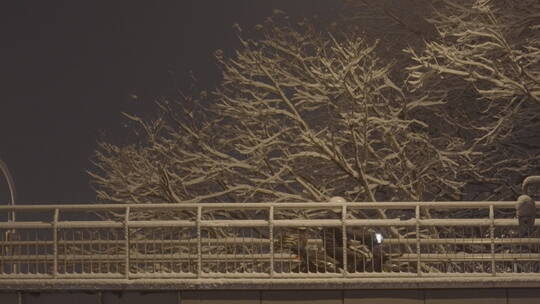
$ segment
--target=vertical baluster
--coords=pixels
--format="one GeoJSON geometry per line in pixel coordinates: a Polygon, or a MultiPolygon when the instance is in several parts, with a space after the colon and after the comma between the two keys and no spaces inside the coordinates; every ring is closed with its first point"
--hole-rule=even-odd
{"type": "MultiPolygon", "coordinates": [[[[79,265],[79,269],[81,274],[84,274],[84,267],[85,259],[83,250],[84,248],[83,242],[84,238],[83,232],[85,231],[83,230],[77,230],[76,233],[78,240],[78,249],[76,253],[77,254],[80,256],[79,265]]],[[[80,229],[82,228],[77,228],[80,229]]]]}
{"type": "Polygon", "coordinates": [[[84,228],[81,228],[80,233],[80,245],[81,265],[81,273],[83,274],[87,273],[87,269],[88,261],[87,256],[86,245],[85,232],[88,230],[84,228]]]}
{"type": "Polygon", "coordinates": [[[201,278],[202,270],[202,256],[201,231],[202,211],[202,206],[198,206],[197,209],[196,227],[197,233],[197,278],[201,278]]]}
{"type": "MultiPolygon", "coordinates": [[[[363,267],[362,268],[362,272],[364,272],[364,274],[367,270],[366,265],[368,262],[368,260],[365,254],[363,254],[362,257],[362,263],[363,267]]],[[[362,244],[365,245],[366,243],[366,227],[362,228],[362,244]]]]}
{"type": "Polygon", "coordinates": [[[155,273],[156,271],[157,263],[155,259],[156,256],[158,255],[157,252],[158,252],[156,248],[157,248],[156,237],[156,228],[151,228],[152,234],[151,232],[151,236],[149,242],[151,245],[151,249],[150,253],[154,259],[151,260],[151,273],[155,273]]]}
{"type": "MultiPolygon", "coordinates": [[[[39,257],[39,249],[40,245],[39,236],[39,229],[36,229],[34,235],[34,253],[36,257],[39,257]]],[[[40,272],[40,267],[44,262],[46,265],[46,259],[44,256],[43,260],[37,259],[33,268],[35,274],[39,274],[40,272]]],[[[29,271],[31,273],[30,268],[29,271]]]]}
{"type": "MultiPolygon", "coordinates": [[[[30,247],[29,242],[23,242],[26,241],[31,241],[30,230],[26,229],[22,229],[20,234],[21,236],[19,241],[23,241],[19,244],[19,255],[28,255],[29,253],[30,247]]],[[[19,264],[18,268],[19,274],[24,274],[26,268],[26,274],[28,271],[29,266],[28,268],[30,262],[28,261],[23,260],[21,256],[18,263],[19,264]]]]}
{"type": "Polygon", "coordinates": [[[62,233],[63,237],[63,271],[64,269],[63,273],[66,274],[67,274],[67,266],[68,266],[66,257],[67,253],[67,243],[66,230],[64,229],[62,233]]]}
{"type": "Polygon", "coordinates": [[[59,210],[57,207],[54,211],[53,222],[53,278],[57,278],[58,274],[58,228],[59,210]]]}
{"type": "MultiPolygon", "coordinates": [[[[102,240],[101,235],[102,231],[101,230],[97,230],[96,233],[96,250],[99,255],[101,255],[104,253],[102,248],[103,248],[102,240]]],[[[102,273],[103,264],[102,260],[98,260],[97,262],[96,260],[97,267],[97,271],[98,273],[102,273]]]]}
{"type": "Polygon", "coordinates": [[[281,273],[289,273],[291,268],[291,259],[288,259],[284,253],[284,230],[285,229],[281,228],[277,230],[279,230],[278,237],[279,248],[278,249],[279,253],[279,257],[280,263],[279,261],[280,266],[279,271],[281,273]]]}
{"type": "Polygon", "coordinates": [[[189,274],[190,264],[191,264],[190,259],[190,252],[189,250],[190,246],[189,239],[184,236],[184,229],[190,229],[188,228],[181,228],[181,230],[173,233],[174,240],[178,240],[178,243],[175,242],[173,245],[173,257],[178,269],[178,273],[183,273],[186,266],[189,274]],[[186,257],[186,260],[182,259],[183,255],[183,251],[182,240],[186,240],[185,245],[188,250],[186,257]],[[175,257],[178,253],[178,258],[175,257]]]}
{"type": "Polygon", "coordinates": [[[234,256],[233,261],[233,269],[234,273],[236,273],[238,268],[237,265],[236,260],[237,262],[236,256],[237,258],[238,240],[237,241],[238,236],[238,231],[239,230],[235,229],[233,234],[234,236],[234,243],[233,252],[234,256]]]}
{"type": "Polygon", "coordinates": [[[174,236],[173,234],[173,230],[168,230],[168,234],[167,241],[170,259],[169,262],[169,273],[174,273],[175,271],[174,272],[175,267],[173,254],[174,250],[173,240],[174,236]]]}
{"type": "MultiPolygon", "coordinates": [[[[462,266],[462,270],[461,272],[465,273],[467,269],[467,258],[463,258],[462,266]]],[[[465,238],[467,237],[467,233],[465,225],[462,229],[461,237],[465,238]]],[[[461,250],[465,252],[466,246],[466,241],[463,241],[461,245],[461,250]]]]}
{"type": "MultiPolygon", "coordinates": [[[[321,272],[319,270],[319,259],[318,261],[319,255],[319,247],[315,245],[314,247],[313,245],[313,249],[315,261],[314,263],[315,267],[315,272],[317,273],[321,272]]],[[[307,242],[306,243],[307,245],[307,242]]]]}
{"type": "Polygon", "coordinates": [[[270,267],[269,272],[271,279],[274,275],[274,224],[274,207],[270,205],[269,212],[269,243],[270,263],[270,267]]]}
{"type": "MultiPolygon", "coordinates": [[[[93,256],[97,253],[94,252],[94,239],[95,231],[91,230],[89,231],[88,232],[88,247],[87,247],[90,254],[93,256]]],[[[94,273],[93,269],[94,270],[95,261],[91,258],[89,262],[89,270],[90,274],[93,274],[94,273]]]]}
{"type": "Polygon", "coordinates": [[[72,269],[73,274],[76,274],[77,272],[77,262],[75,259],[75,255],[77,252],[77,235],[75,230],[73,228],[70,229],[71,233],[71,246],[70,244],[71,253],[70,251],[71,256],[70,261],[72,269]]]}
{"type": "Polygon", "coordinates": [[[326,230],[324,227],[322,231],[323,232],[322,243],[324,255],[324,272],[327,273],[328,271],[327,266],[328,264],[326,243],[326,230]]]}
{"type": "Polygon", "coordinates": [[[5,269],[6,265],[5,267],[4,259],[1,257],[7,256],[6,244],[7,240],[6,236],[6,232],[5,232],[0,235],[0,275],[6,274],[5,269]]]}
{"type": "MultiPolygon", "coordinates": [[[[394,248],[392,245],[392,243],[385,245],[384,240],[380,243],[381,253],[381,266],[382,272],[385,272],[384,265],[384,257],[383,252],[386,252],[382,250],[383,246],[386,246],[388,254],[386,255],[387,261],[386,266],[387,264],[387,271],[391,273],[393,273],[395,269],[391,266],[393,265],[392,258],[394,248]]],[[[399,234],[395,237],[399,240],[401,234],[399,234]]]]}
{"type": "MultiPolygon", "coordinates": [[[[148,243],[148,234],[150,233],[145,233],[144,236],[143,242],[144,240],[144,242],[142,247],[144,248],[143,253],[143,258],[144,256],[143,262],[144,260],[144,266],[143,271],[144,273],[148,272],[149,265],[148,262],[148,256],[147,258],[149,244],[148,243]]],[[[152,228],[146,228],[149,229],[154,229],[152,228]]]]}
{"type": "Polygon", "coordinates": [[[495,250],[495,236],[494,215],[494,206],[491,204],[489,207],[490,228],[490,241],[491,261],[491,265],[492,275],[496,275],[495,250]]]}
{"type": "MultiPolygon", "coordinates": [[[[74,244],[75,239],[75,235],[73,229],[74,228],[70,228],[68,234],[70,243],[69,245],[69,249],[70,253],[69,255],[73,255],[75,251],[75,242],[74,244]]],[[[66,254],[65,259],[68,260],[68,266],[69,264],[70,268],[72,274],[76,274],[76,271],[74,257],[72,256],[68,259],[68,254],[67,256],[66,254]]]]}
{"type": "Polygon", "coordinates": [[[125,210],[124,221],[124,230],[125,252],[125,278],[129,280],[130,270],[130,247],[129,226],[129,222],[130,208],[128,205],[125,210]]]}
{"type": "Polygon", "coordinates": [[[164,227],[160,227],[158,231],[159,252],[159,257],[158,268],[158,272],[161,274],[165,273],[166,266],[167,264],[165,258],[165,253],[166,243],[164,240],[164,232],[166,228],[164,227]]]}
{"type": "Polygon", "coordinates": [[[78,250],[77,241],[78,237],[76,236],[78,235],[76,230],[73,230],[76,228],[71,228],[71,239],[72,243],[71,247],[72,249],[71,256],[72,256],[71,260],[72,270],[74,274],[77,274],[78,272],[77,267],[78,263],[79,262],[75,260],[75,254],[76,256],[78,250]]]}
{"type": "MultiPolygon", "coordinates": [[[[291,273],[293,272],[292,260],[290,258],[289,261],[289,265],[288,272],[291,273]]],[[[286,234],[282,233],[281,240],[282,238],[282,247],[281,249],[283,253],[283,238],[287,236],[286,234]]],[[[293,232],[287,229],[286,233],[291,233],[293,232]]],[[[286,247],[291,246],[293,245],[289,245],[286,247]]]]}
{"type": "Polygon", "coordinates": [[[346,226],[347,206],[343,204],[342,209],[342,216],[341,220],[342,226],[342,243],[343,249],[342,247],[343,263],[343,276],[346,277],[348,273],[347,260],[347,233],[346,226]]]}
{"type": "MultiPolygon", "coordinates": [[[[354,268],[354,272],[356,273],[358,268],[357,265],[357,254],[354,254],[353,257],[354,268]]],[[[353,233],[353,239],[355,242],[356,244],[357,239],[355,230],[353,233]]]]}
{"type": "Polygon", "coordinates": [[[302,272],[301,271],[302,258],[303,258],[301,254],[300,242],[301,238],[300,230],[297,230],[297,237],[296,241],[297,251],[297,257],[296,257],[298,265],[297,270],[298,268],[298,273],[302,272]]]}
{"type": "MultiPolygon", "coordinates": [[[[17,256],[20,251],[21,247],[16,242],[16,241],[21,239],[22,234],[20,233],[15,229],[11,230],[13,231],[11,235],[10,235],[12,243],[11,248],[11,254],[15,256],[17,256]]],[[[19,272],[20,265],[20,261],[16,260],[13,260],[12,267],[12,274],[18,274],[19,272]]]]}
{"type": "Polygon", "coordinates": [[[255,231],[250,227],[248,231],[249,231],[248,235],[249,235],[247,243],[249,244],[249,247],[248,247],[251,252],[252,256],[252,271],[250,271],[254,273],[256,272],[257,262],[257,250],[256,243],[252,242],[252,241],[255,237],[255,231]]]}
{"type": "MultiPolygon", "coordinates": [[[[192,268],[193,270],[192,263],[192,253],[193,249],[192,244],[192,235],[190,232],[189,243],[186,243],[187,252],[188,256],[188,273],[192,273],[192,268]]],[[[182,252],[182,250],[178,250],[181,252],[182,252]]]]}
{"type": "Polygon", "coordinates": [[[416,205],[415,209],[416,227],[416,243],[417,263],[417,275],[421,277],[421,257],[420,250],[421,252],[420,239],[420,206],[416,205]]]}
{"type": "MultiPolygon", "coordinates": [[[[337,261],[338,261],[338,258],[336,252],[336,230],[337,230],[334,226],[332,229],[332,258],[337,261]]],[[[336,264],[335,271],[337,274],[339,270],[336,264]]]]}
{"type": "MultiPolygon", "coordinates": [[[[212,230],[208,229],[207,232],[207,238],[206,236],[207,243],[206,241],[207,247],[207,253],[210,257],[211,260],[213,258],[212,249],[212,242],[211,238],[212,238],[210,231],[212,230]]],[[[217,273],[218,272],[217,270],[219,267],[219,261],[216,257],[215,264],[215,268],[217,273]]],[[[212,264],[209,259],[209,261],[207,261],[207,264],[210,271],[211,272],[212,268],[212,264]]]]}
{"type": "Polygon", "coordinates": [[[306,230],[303,230],[302,233],[300,240],[301,240],[302,246],[304,246],[306,270],[307,273],[310,273],[310,266],[309,268],[310,263],[309,258],[307,240],[307,230],[308,228],[306,226],[306,230]]]}

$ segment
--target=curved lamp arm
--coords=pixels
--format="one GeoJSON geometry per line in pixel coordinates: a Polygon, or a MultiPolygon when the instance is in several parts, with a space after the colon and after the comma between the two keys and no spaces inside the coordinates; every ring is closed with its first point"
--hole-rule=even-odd
{"type": "MultiPolygon", "coordinates": [[[[14,181],[7,166],[5,162],[0,158],[0,169],[2,172],[8,184],[11,200],[11,205],[14,206],[15,204],[16,193],[14,181]]],[[[15,221],[15,211],[13,211],[8,214],[8,221],[15,221]]]]}

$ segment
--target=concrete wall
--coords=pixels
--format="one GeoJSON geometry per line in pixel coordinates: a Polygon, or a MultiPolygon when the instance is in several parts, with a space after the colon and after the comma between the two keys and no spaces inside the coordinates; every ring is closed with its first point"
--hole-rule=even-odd
{"type": "Polygon", "coordinates": [[[298,304],[405,304],[501,304],[527,304],[540,303],[540,289],[530,288],[499,288],[497,289],[437,289],[415,290],[285,290],[262,290],[236,290],[173,291],[154,291],[150,292],[124,291],[106,291],[102,292],[92,291],[25,292],[5,291],[0,292],[0,304],[46,304],[50,303],[61,304],[65,303],[88,304],[195,304],[283,304],[291,303],[298,304]]]}

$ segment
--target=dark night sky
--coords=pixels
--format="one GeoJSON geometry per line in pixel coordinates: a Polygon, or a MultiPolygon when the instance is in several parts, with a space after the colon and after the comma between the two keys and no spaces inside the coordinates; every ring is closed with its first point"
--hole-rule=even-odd
{"type": "MultiPolygon", "coordinates": [[[[217,48],[232,50],[237,43],[232,25],[237,22],[246,29],[264,21],[276,7],[294,16],[326,10],[336,2],[329,0],[283,0],[279,1],[227,0],[180,0],[176,1],[13,1],[0,4],[1,19],[0,60],[0,156],[8,164],[16,183],[19,203],[61,202],[65,203],[92,202],[95,197],[85,172],[91,165],[89,161],[99,138],[121,138],[126,132],[120,111],[140,113],[153,112],[152,98],[180,83],[188,84],[189,70],[193,71],[202,85],[211,87],[219,77],[212,55],[217,48]],[[130,94],[142,96],[137,100],[130,98],[130,94]]],[[[7,202],[9,197],[3,178],[0,187],[0,202],[7,202]]]]}

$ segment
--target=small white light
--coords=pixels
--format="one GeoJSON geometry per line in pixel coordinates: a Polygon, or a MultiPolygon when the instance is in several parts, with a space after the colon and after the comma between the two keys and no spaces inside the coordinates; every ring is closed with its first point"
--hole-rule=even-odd
{"type": "Polygon", "coordinates": [[[375,237],[378,244],[381,244],[383,240],[383,238],[382,234],[378,233],[375,233],[375,237]]]}

